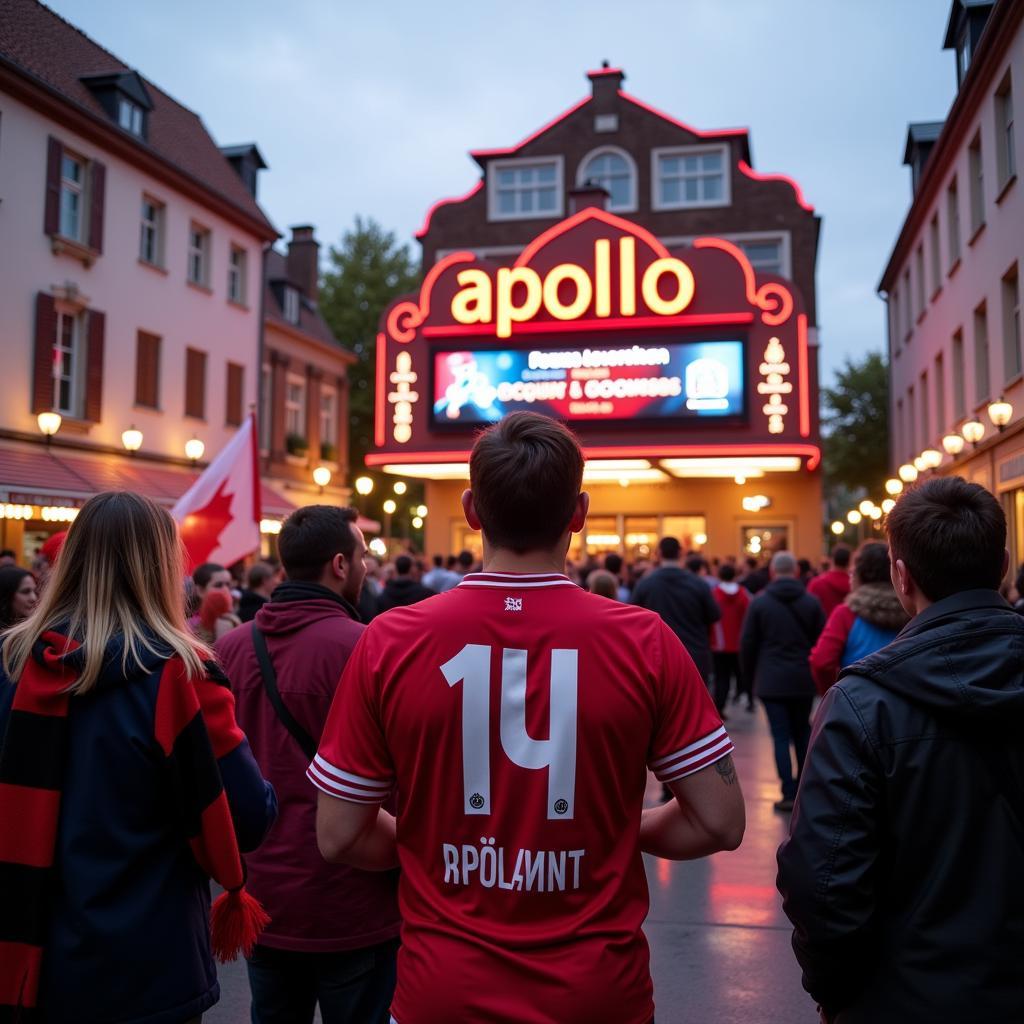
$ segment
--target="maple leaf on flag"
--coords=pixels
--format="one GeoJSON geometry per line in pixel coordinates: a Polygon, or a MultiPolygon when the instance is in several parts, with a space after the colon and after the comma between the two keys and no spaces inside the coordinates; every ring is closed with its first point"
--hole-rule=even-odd
{"type": "Polygon", "coordinates": [[[227,491],[231,479],[227,478],[222,481],[214,494],[206,505],[188,514],[180,524],[179,531],[188,553],[190,563],[188,567],[189,573],[198,565],[208,562],[212,554],[219,547],[220,537],[232,520],[232,504],[234,495],[227,491]]]}

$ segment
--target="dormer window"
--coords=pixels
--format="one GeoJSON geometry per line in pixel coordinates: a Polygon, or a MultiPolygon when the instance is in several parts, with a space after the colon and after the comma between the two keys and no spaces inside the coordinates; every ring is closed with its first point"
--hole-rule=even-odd
{"type": "Polygon", "coordinates": [[[284,316],[287,321],[293,324],[298,324],[300,320],[300,307],[299,294],[296,288],[285,285],[283,292],[283,306],[284,316]]]}
{"type": "Polygon", "coordinates": [[[139,137],[143,137],[143,129],[144,117],[142,108],[125,97],[120,97],[118,101],[118,120],[120,127],[139,137]]]}

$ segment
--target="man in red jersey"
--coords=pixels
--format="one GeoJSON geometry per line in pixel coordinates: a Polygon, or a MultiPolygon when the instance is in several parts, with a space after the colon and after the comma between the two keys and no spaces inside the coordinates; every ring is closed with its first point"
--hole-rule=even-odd
{"type": "Polygon", "coordinates": [[[393,611],[367,627],[346,668],[308,777],[319,788],[318,839],[323,856],[369,870],[401,866],[400,905],[404,921],[393,1015],[396,1024],[648,1024],[654,1016],[648,947],[641,927],[650,905],[641,851],[673,859],[695,858],[738,846],[744,830],[744,805],[730,755],[732,746],[699,673],[677,637],[654,612],[588,595],[562,574],[571,533],[583,529],[590,499],[580,491],[584,459],[577,440],[564,426],[540,415],[517,412],[480,434],[474,446],[463,504],[468,524],[483,532],[484,572],[467,574],[455,590],[393,611]],[[642,812],[648,765],[678,799],[642,812]],[[392,791],[397,793],[397,820],[379,807],[392,791]]]}

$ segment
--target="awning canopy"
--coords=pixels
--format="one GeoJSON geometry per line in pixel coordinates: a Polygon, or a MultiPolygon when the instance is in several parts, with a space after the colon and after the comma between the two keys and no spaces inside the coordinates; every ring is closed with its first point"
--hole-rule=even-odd
{"type": "MultiPolygon", "coordinates": [[[[168,507],[174,504],[198,478],[199,471],[175,466],[154,464],[141,457],[99,455],[90,457],[71,455],[41,447],[0,447],[0,501],[21,504],[78,506],[97,493],[113,490],[129,490],[143,494],[168,507]]],[[[263,515],[286,516],[297,507],[265,484],[261,482],[261,502],[263,515]]]]}

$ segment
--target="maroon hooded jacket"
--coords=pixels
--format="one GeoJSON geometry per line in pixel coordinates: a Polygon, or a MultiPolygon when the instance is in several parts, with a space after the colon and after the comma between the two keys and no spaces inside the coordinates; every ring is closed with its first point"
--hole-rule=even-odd
{"type": "MultiPolygon", "coordinates": [[[[334,952],[376,945],[400,934],[400,920],[397,904],[397,872],[365,872],[323,861],[317,846],[315,829],[317,790],[306,780],[307,759],[299,745],[280,722],[264,690],[252,638],[252,623],[243,624],[221,638],[215,649],[235,695],[237,720],[244,730],[263,775],[274,784],[279,799],[279,818],[258,850],[247,855],[248,890],[262,902],[271,919],[259,942],[267,947],[304,952],[334,952]]],[[[355,621],[355,608],[317,584],[286,582],[275,589],[272,599],[259,610],[253,623],[264,633],[283,703],[317,745],[343,669],[365,626],[355,621]]]]}
{"type": "Polygon", "coordinates": [[[833,569],[812,579],[807,585],[807,592],[818,599],[822,606],[827,618],[835,608],[843,604],[851,588],[851,584],[849,571],[845,569],[833,569]]]}

